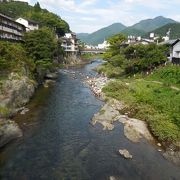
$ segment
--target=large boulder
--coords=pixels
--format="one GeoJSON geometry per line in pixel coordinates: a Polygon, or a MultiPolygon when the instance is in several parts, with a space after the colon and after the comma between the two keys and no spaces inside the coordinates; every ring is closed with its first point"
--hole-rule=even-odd
{"type": "Polygon", "coordinates": [[[24,105],[29,102],[30,99],[34,93],[35,89],[37,84],[26,76],[21,76],[15,73],[11,73],[9,76],[9,77],[3,84],[2,88],[0,92],[0,116],[1,118],[8,117],[13,114],[16,113],[17,109],[18,109],[24,105]]]}
{"type": "Polygon", "coordinates": [[[113,130],[114,128],[113,122],[118,120],[115,118],[121,114],[118,113],[120,112],[113,108],[112,107],[111,105],[107,103],[108,104],[105,104],[97,114],[96,113],[92,119],[92,124],[95,125],[97,123],[99,123],[103,125],[105,131],[106,129],[109,130],[113,130]]]}

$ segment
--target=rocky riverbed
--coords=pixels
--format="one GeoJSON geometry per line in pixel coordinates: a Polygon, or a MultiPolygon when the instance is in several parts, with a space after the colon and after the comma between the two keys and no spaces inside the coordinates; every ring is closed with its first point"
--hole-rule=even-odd
{"type": "Polygon", "coordinates": [[[180,166],[180,151],[172,144],[168,147],[162,147],[161,143],[157,143],[157,140],[155,139],[154,138],[149,130],[148,126],[146,122],[138,119],[128,117],[128,113],[123,114],[119,113],[127,106],[124,103],[108,97],[106,97],[102,90],[109,82],[114,80],[103,76],[96,78],[89,78],[85,81],[90,87],[94,95],[103,100],[107,102],[105,104],[98,113],[96,113],[92,119],[91,123],[94,125],[99,122],[103,127],[104,130],[113,130],[115,127],[114,122],[119,122],[123,124],[124,126],[124,134],[126,138],[135,143],[140,142],[141,138],[145,138],[147,140],[151,143],[156,145],[157,150],[160,152],[162,151],[163,156],[167,159],[171,161],[180,166]]]}

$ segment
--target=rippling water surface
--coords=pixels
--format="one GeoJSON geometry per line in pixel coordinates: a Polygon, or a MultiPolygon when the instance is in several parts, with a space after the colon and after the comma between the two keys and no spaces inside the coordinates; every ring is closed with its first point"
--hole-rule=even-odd
{"type": "Polygon", "coordinates": [[[89,123],[94,113],[98,111],[103,103],[95,98],[87,86],[83,82],[84,77],[88,76],[91,77],[98,75],[92,69],[98,65],[101,61],[97,61],[84,67],[74,68],[60,71],[58,79],[54,86],[48,89],[41,88],[37,92],[35,96],[29,105],[30,111],[25,115],[18,115],[14,118],[20,125],[24,132],[23,138],[6,146],[0,153],[0,179],[5,180],[42,180],[40,179],[55,180],[107,180],[112,176],[120,180],[147,180],[180,180],[180,169],[164,159],[159,152],[155,148],[144,141],[137,144],[133,144],[124,137],[123,132],[123,126],[120,124],[117,125],[114,131],[103,131],[100,125],[93,127],[89,123]],[[127,148],[133,156],[133,160],[124,160],[118,153],[118,149],[127,148]]]}

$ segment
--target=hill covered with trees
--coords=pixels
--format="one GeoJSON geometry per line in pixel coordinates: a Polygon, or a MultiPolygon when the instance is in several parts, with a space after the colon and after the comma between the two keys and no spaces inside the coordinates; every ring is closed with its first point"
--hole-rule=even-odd
{"type": "Polygon", "coordinates": [[[171,30],[170,35],[170,39],[175,39],[180,38],[180,23],[171,23],[169,24],[168,24],[155,30],[154,33],[159,36],[165,36],[168,31],[169,31],[170,28],[171,30]]]}
{"type": "Polygon", "coordinates": [[[85,42],[89,44],[96,45],[103,42],[106,39],[111,36],[116,34],[120,32],[126,28],[127,27],[120,23],[115,23],[107,27],[100,29],[99,30],[92,33],[91,34],[83,33],[78,34],[78,38],[82,40],[81,41],[85,42]]]}
{"type": "MultiPolygon", "coordinates": [[[[131,26],[127,27],[121,23],[115,23],[109,26],[103,28],[97,31],[90,34],[86,33],[80,33],[78,36],[80,40],[88,44],[96,45],[103,42],[104,40],[112,36],[121,32],[123,34],[127,36],[131,35],[134,36],[140,36],[144,37],[148,35],[149,34],[148,32],[156,31],[157,27],[158,28],[160,29],[159,31],[161,32],[161,27],[166,27],[167,24],[174,23],[179,23],[171,19],[161,16],[159,16],[152,19],[146,19],[139,22],[131,26]]],[[[176,31],[178,31],[177,28],[175,32],[177,35],[176,31]]],[[[162,31],[162,35],[163,33],[165,31],[162,31]]],[[[175,37],[177,36],[173,36],[171,37],[175,37]]]]}
{"type": "Polygon", "coordinates": [[[43,9],[41,8],[39,3],[38,2],[33,6],[29,5],[27,2],[15,1],[12,1],[8,2],[1,2],[0,5],[0,13],[4,14],[13,18],[14,19],[21,17],[32,20],[38,22],[40,27],[48,27],[51,29],[55,30],[58,35],[64,35],[65,32],[69,32],[70,30],[68,23],[62,19],[61,18],[61,17],[55,14],[48,11],[49,10],[43,9]]]}

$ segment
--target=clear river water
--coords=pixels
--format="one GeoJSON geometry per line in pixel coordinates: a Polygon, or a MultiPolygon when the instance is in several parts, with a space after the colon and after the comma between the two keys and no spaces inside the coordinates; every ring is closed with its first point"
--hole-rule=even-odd
{"type": "Polygon", "coordinates": [[[12,142],[0,151],[0,179],[3,180],[107,180],[115,178],[118,180],[180,180],[180,168],[168,161],[164,159],[160,152],[152,145],[143,140],[139,143],[135,144],[126,139],[123,133],[123,124],[117,123],[114,131],[103,131],[100,125],[93,127],[90,123],[92,116],[97,112],[103,104],[100,100],[96,99],[88,87],[83,81],[85,76],[93,77],[98,75],[92,69],[102,62],[97,60],[92,63],[82,67],[70,68],[66,70],[60,70],[57,82],[49,88],[40,88],[35,95],[27,107],[31,110],[23,116],[19,114],[14,118],[23,130],[24,136],[16,141],[12,142]],[[126,160],[118,154],[118,149],[128,149],[133,156],[133,160],[126,160]]]}

